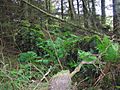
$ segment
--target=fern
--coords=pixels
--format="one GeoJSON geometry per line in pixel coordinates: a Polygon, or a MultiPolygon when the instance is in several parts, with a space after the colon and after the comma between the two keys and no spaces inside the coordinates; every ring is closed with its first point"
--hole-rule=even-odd
{"type": "Polygon", "coordinates": [[[30,61],[34,62],[37,57],[37,54],[36,53],[32,51],[29,51],[25,53],[21,53],[19,56],[18,61],[21,62],[32,62],[30,61]]]}
{"type": "Polygon", "coordinates": [[[97,57],[93,55],[91,54],[93,53],[83,51],[81,50],[78,51],[79,58],[86,62],[91,62],[98,59],[97,58],[97,57]]]}
{"type": "Polygon", "coordinates": [[[110,40],[108,36],[104,36],[104,39],[103,37],[102,43],[101,43],[97,45],[97,49],[99,50],[99,54],[100,52],[102,56],[104,60],[104,61],[108,61],[115,62],[119,56],[119,44],[115,43],[114,43],[110,40]]]}

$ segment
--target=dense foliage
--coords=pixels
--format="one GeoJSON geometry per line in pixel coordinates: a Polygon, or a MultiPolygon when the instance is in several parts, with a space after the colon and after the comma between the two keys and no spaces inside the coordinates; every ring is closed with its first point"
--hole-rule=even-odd
{"type": "Polygon", "coordinates": [[[48,83],[53,75],[61,71],[68,70],[72,73],[81,63],[83,64],[79,72],[75,73],[75,74],[72,78],[72,86],[77,88],[79,90],[97,90],[101,89],[105,90],[109,89],[110,90],[120,90],[120,80],[119,76],[120,72],[120,59],[119,30],[117,25],[119,25],[119,21],[113,23],[114,27],[110,21],[111,17],[110,16],[106,16],[105,11],[105,1],[101,2],[101,10],[102,15],[97,15],[95,5],[98,3],[94,2],[97,0],[80,0],[82,1],[76,0],[60,0],[61,2],[54,0],[2,0],[0,3],[1,12],[0,19],[0,23],[1,27],[0,32],[0,56],[1,54],[0,61],[0,90],[49,90],[43,88],[48,88],[48,83]],[[57,3],[62,4],[57,6],[57,3]]]}

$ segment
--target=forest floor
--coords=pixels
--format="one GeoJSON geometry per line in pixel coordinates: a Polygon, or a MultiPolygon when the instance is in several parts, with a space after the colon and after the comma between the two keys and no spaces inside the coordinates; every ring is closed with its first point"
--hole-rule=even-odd
{"type": "MultiPolygon", "coordinates": [[[[10,71],[11,72],[12,70],[16,70],[19,71],[20,67],[19,69],[20,62],[19,64],[17,60],[18,58],[18,52],[15,48],[11,48],[9,47],[5,48],[1,46],[0,47],[0,52],[1,50],[0,55],[0,72],[4,72],[5,73],[10,71]]],[[[40,82],[39,80],[30,80],[28,84],[27,82],[27,86],[22,86],[21,84],[20,90],[48,90],[48,83],[44,82],[40,82]]],[[[9,86],[9,83],[8,85],[4,83],[3,85],[2,80],[5,79],[0,77],[0,90],[13,90],[13,89],[13,87],[9,86]]],[[[7,81],[3,81],[7,83],[11,82],[9,79],[7,81]]],[[[7,77],[8,77],[12,79],[13,78],[8,75],[4,76],[7,77]]],[[[14,90],[18,90],[19,89],[14,89],[14,90]]]]}
{"type": "MultiPolygon", "coordinates": [[[[10,47],[5,48],[1,46],[0,47],[0,69],[2,72],[3,70],[5,74],[6,72],[14,70],[14,69],[19,71],[19,65],[20,65],[17,60],[19,53],[18,55],[18,51],[14,48],[10,48],[10,47]]],[[[114,68],[113,66],[108,74],[107,72],[107,76],[106,74],[107,77],[101,81],[100,80],[100,85],[97,86],[96,89],[88,88],[90,89],[81,89],[83,90],[119,90],[120,88],[118,85],[117,87],[116,85],[117,89],[114,88],[116,87],[113,87],[117,80],[115,79],[119,78],[120,72],[120,65],[118,62],[115,66],[114,64],[114,68]],[[102,87],[105,89],[100,88],[102,87]],[[107,89],[108,88],[110,89],[107,89]]],[[[24,85],[19,88],[23,88],[20,90],[48,90],[48,83],[44,82],[46,83],[41,83],[40,80],[30,80],[27,84],[26,88],[24,85]]],[[[0,90],[9,90],[13,90],[12,88],[10,89],[9,87],[8,85],[8,87],[9,89],[3,89],[4,88],[4,86],[1,82],[0,84],[0,90]]],[[[86,85],[86,81],[83,81],[80,86],[82,85],[82,87],[86,85]]],[[[8,82],[8,83],[11,81],[5,81],[3,82],[8,82]]],[[[1,79],[0,77],[2,83],[3,78],[1,79]]],[[[119,83],[117,84],[119,85],[119,83]]],[[[5,88],[7,87],[5,86],[5,87],[5,88]]]]}

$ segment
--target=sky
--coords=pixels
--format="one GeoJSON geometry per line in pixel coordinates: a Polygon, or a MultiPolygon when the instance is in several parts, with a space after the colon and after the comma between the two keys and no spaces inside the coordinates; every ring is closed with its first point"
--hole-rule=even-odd
{"type": "MultiPolygon", "coordinates": [[[[113,11],[112,11],[112,0],[105,0],[106,2],[105,2],[105,5],[106,5],[106,10],[105,11],[106,11],[106,16],[112,16],[113,15],[113,11]]],[[[101,15],[101,0],[96,0],[96,13],[101,15]]],[[[58,10],[58,12],[61,12],[60,7],[62,5],[60,4],[60,0],[52,0],[52,1],[56,1],[56,3],[54,3],[54,4],[56,8],[59,8],[59,9],[57,9],[58,10]]],[[[66,5],[64,4],[65,6],[64,7],[68,7],[68,3],[66,3],[66,5]]],[[[67,11],[68,8],[64,8],[64,11],[67,11]]],[[[76,6],[77,2],[74,1],[74,4],[76,6]]],[[[82,8],[80,8],[80,11],[82,11],[82,8]]],[[[79,2],[80,4],[82,4],[82,2],[79,2]]],[[[67,0],[64,1],[67,2],[67,0]]],[[[75,7],[76,9],[77,7],[75,7]]],[[[76,10],[77,10],[77,9],[76,10]]],[[[64,13],[65,13],[65,12],[64,13]]]]}
{"type": "MultiPolygon", "coordinates": [[[[112,16],[113,14],[113,13],[112,0],[105,0],[106,2],[105,1],[106,7],[106,11],[105,9],[106,13],[106,16],[112,16]]],[[[98,4],[97,3],[96,9],[97,7],[96,12],[99,14],[101,14],[101,7],[100,9],[101,4],[101,0],[96,0],[98,4]]]]}

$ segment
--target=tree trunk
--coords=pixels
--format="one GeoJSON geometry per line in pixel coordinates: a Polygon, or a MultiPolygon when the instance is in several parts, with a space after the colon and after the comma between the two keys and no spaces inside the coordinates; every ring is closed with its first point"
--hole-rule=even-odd
{"type": "Polygon", "coordinates": [[[114,33],[114,35],[115,33],[117,37],[120,37],[120,0],[113,0],[113,25],[114,29],[113,27],[114,32],[113,30],[114,33]]]}
{"type": "Polygon", "coordinates": [[[91,0],[92,4],[92,14],[95,18],[96,16],[96,11],[95,4],[95,0],[91,0]]]}
{"type": "Polygon", "coordinates": [[[51,0],[49,0],[48,3],[48,10],[50,14],[51,12],[51,0]]]}
{"type": "Polygon", "coordinates": [[[69,8],[71,19],[72,20],[76,19],[75,18],[75,12],[73,2],[73,0],[68,0],[69,6],[69,8]]]}
{"type": "Polygon", "coordinates": [[[77,0],[77,8],[78,16],[79,16],[80,14],[79,7],[80,9],[79,4],[79,0],[77,0]]]}
{"type": "Polygon", "coordinates": [[[50,1],[51,0],[45,0],[45,10],[50,13],[50,3],[51,5],[50,1]]]}
{"type": "MultiPolygon", "coordinates": [[[[28,10],[28,6],[29,5],[25,4],[25,19],[28,19],[29,14],[28,10]]],[[[29,0],[25,0],[28,2],[29,2],[29,0]]]]}
{"type": "Polygon", "coordinates": [[[102,24],[105,24],[106,23],[106,19],[105,6],[105,0],[101,0],[101,15],[102,13],[101,18],[102,24]]]}
{"type": "Polygon", "coordinates": [[[63,20],[63,0],[61,0],[61,14],[63,20]]]}
{"type": "Polygon", "coordinates": [[[79,24],[80,24],[80,9],[79,0],[75,0],[77,1],[77,13],[78,15],[77,16],[79,24]]]}
{"type": "Polygon", "coordinates": [[[83,9],[84,21],[84,27],[88,28],[89,26],[89,19],[88,14],[87,1],[86,0],[82,0],[83,9]]]}
{"type": "MultiPolygon", "coordinates": [[[[45,7],[46,11],[50,13],[51,9],[50,11],[50,0],[45,0],[45,7]]],[[[50,24],[50,18],[48,16],[47,18],[46,21],[47,19],[46,24],[50,24]]]]}
{"type": "Polygon", "coordinates": [[[95,2],[97,0],[91,0],[92,5],[91,9],[92,7],[92,11],[91,22],[92,24],[97,31],[98,27],[99,26],[96,26],[97,21],[96,17],[96,13],[95,2]]]}

